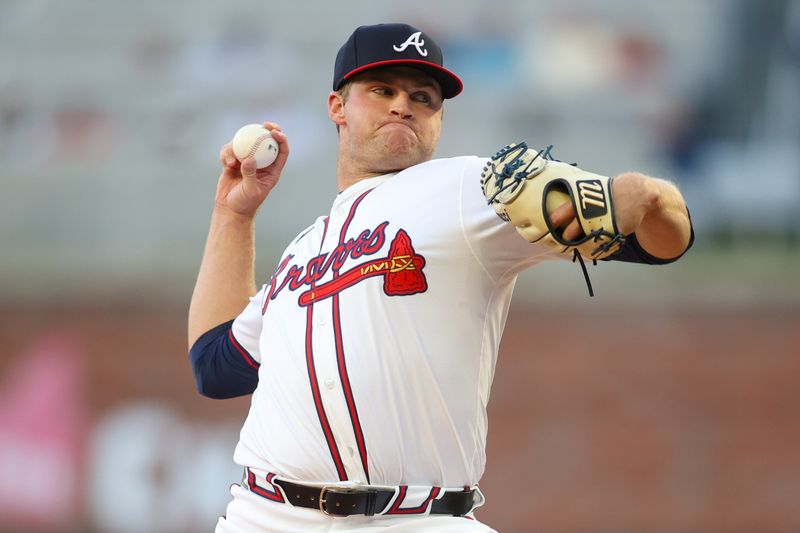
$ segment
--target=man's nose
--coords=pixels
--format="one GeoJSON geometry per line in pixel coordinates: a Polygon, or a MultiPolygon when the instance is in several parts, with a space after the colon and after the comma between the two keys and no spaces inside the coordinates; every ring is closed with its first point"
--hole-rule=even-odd
{"type": "Polygon", "coordinates": [[[411,118],[412,114],[411,109],[411,102],[410,95],[400,92],[393,99],[391,105],[391,112],[392,114],[402,118],[411,118]]]}

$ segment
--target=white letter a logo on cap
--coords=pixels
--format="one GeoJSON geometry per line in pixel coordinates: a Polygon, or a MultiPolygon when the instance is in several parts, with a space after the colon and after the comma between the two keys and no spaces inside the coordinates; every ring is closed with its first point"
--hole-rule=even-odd
{"type": "Polygon", "coordinates": [[[411,35],[405,42],[398,46],[396,45],[392,48],[397,52],[402,52],[412,45],[416,48],[419,54],[424,57],[428,54],[427,50],[423,48],[425,41],[421,39],[421,32],[416,32],[411,35]]]}

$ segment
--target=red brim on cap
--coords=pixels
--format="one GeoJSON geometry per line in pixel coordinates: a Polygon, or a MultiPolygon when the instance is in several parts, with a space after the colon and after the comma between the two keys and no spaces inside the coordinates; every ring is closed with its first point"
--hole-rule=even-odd
{"type": "Polygon", "coordinates": [[[422,70],[433,77],[440,84],[442,91],[442,97],[446,99],[456,97],[463,89],[463,84],[459,77],[444,67],[425,61],[410,59],[397,59],[380,61],[361,66],[348,72],[342,79],[339,86],[344,82],[356,74],[377,67],[391,65],[408,65],[422,70]]]}

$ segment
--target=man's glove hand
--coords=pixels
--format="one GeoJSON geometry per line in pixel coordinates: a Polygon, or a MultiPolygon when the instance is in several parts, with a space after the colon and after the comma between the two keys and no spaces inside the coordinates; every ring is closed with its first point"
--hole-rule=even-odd
{"type": "Polygon", "coordinates": [[[530,242],[544,244],[562,253],[577,251],[581,256],[594,260],[606,258],[619,250],[626,239],[617,229],[611,192],[612,178],[587,172],[575,166],[554,160],[550,156],[550,147],[541,151],[532,150],[524,142],[507,146],[499,151],[489,160],[482,173],[482,190],[488,202],[502,219],[511,223],[524,238],[530,242]],[[550,219],[552,212],[561,205],[571,201],[584,234],[578,238],[569,241],[562,236],[566,224],[554,228],[550,219]]]}

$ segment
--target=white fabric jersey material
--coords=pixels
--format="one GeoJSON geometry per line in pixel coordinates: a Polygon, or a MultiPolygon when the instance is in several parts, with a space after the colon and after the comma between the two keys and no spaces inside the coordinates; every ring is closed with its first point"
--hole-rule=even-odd
{"type": "Polygon", "coordinates": [[[429,161],[398,173],[362,180],[338,194],[327,217],[321,217],[288,245],[275,272],[233,324],[234,337],[260,365],[259,382],[233,458],[239,464],[274,472],[284,477],[315,482],[349,481],[393,486],[402,484],[453,487],[476,485],[484,470],[487,427],[486,409],[500,341],[517,272],[533,264],[557,256],[545,247],[525,242],[510,225],[499,219],[480,193],[480,173],[487,159],[474,156],[429,161]]]}

